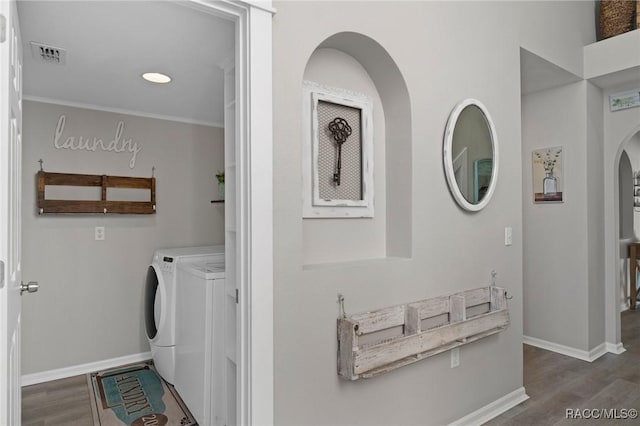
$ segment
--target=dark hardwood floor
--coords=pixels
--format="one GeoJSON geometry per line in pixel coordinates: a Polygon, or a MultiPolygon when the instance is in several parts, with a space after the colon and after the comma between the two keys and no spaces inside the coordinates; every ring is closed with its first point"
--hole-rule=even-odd
{"type": "Polygon", "coordinates": [[[57,380],[30,386],[22,387],[22,426],[93,426],[93,420],[87,378],[85,374],[65,379],[57,380]]]}
{"type": "MultiPolygon", "coordinates": [[[[484,426],[512,426],[575,425],[586,424],[590,426],[609,425],[640,425],[640,419],[616,420],[576,420],[566,419],[566,410],[583,408],[596,409],[640,409],[640,311],[627,311],[622,314],[622,340],[627,351],[620,355],[607,354],[592,363],[586,362],[524,344],[524,384],[530,399],[488,422],[484,426]]],[[[23,426],[93,426],[87,381],[85,375],[24,387],[23,390],[23,426]]]]}
{"type": "MultiPolygon", "coordinates": [[[[485,426],[512,426],[575,425],[586,424],[590,426],[603,425],[640,425],[640,419],[566,419],[567,409],[628,409],[640,410],[640,310],[638,311],[626,311],[622,313],[622,339],[626,352],[620,355],[606,354],[595,361],[590,363],[524,344],[524,383],[529,399],[485,424],[485,426]]],[[[620,410],[618,416],[625,416],[620,410]]]]}

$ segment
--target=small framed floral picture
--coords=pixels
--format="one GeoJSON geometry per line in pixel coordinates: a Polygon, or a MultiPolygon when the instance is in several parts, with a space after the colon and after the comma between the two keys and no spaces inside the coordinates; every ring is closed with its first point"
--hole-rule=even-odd
{"type": "Polygon", "coordinates": [[[534,198],[534,202],[538,203],[559,202],[564,202],[564,197],[563,186],[564,186],[563,163],[563,148],[560,146],[534,150],[532,155],[533,188],[534,198]]]}

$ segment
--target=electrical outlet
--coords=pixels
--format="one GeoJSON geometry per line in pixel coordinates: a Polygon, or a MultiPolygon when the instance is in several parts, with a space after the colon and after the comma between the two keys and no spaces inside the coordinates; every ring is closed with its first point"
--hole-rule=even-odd
{"type": "Polygon", "coordinates": [[[95,239],[96,241],[100,241],[105,240],[105,228],[103,227],[95,227],[95,233],[94,231],[95,239]]]}
{"type": "Polygon", "coordinates": [[[453,348],[451,351],[451,368],[455,368],[459,366],[460,364],[460,349],[458,348],[453,348]]]}
{"type": "Polygon", "coordinates": [[[505,246],[511,246],[513,242],[512,227],[505,227],[505,235],[504,233],[505,241],[505,246]]]}

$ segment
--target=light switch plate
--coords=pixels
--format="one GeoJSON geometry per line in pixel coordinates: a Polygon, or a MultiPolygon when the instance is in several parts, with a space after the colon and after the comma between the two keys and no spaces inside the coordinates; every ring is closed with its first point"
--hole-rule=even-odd
{"type": "Polygon", "coordinates": [[[505,246],[511,246],[513,242],[512,227],[505,227],[505,232],[504,236],[505,240],[505,246]]]}

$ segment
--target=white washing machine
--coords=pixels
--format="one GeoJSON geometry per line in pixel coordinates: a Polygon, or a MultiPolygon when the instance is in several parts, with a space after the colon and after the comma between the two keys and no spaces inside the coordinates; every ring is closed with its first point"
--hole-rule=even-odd
{"type": "Polygon", "coordinates": [[[147,271],[144,300],[144,312],[146,333],[149,340],[155,367],[159,374],[169,383],[173,383],[175,374],[175,355],[176,333],[175,311],[176,301],[175,295],[176,289],[176,267],[182,260],[207,257],[216,259],[224,264],[224,245],[216,246],[190,247],[158,249],[154,254],[152,262],[147,271]]]}
{"type": "Polygon", "coordinates": [[[229,417],[235,418],[235,390],[233,396],[233,416],[227,416],[227,409],[229,405],[227,391],[227,381],[232,379],[235,387],[235,376],[227,378],[224,365],[225,359],[225,265],[210,257],[187,259],[178,265],[177,270],[178,277],[176,323],[177,331],[175,388],[199,424],[213,426],[235,424],[228,421],[229,417]]]}

